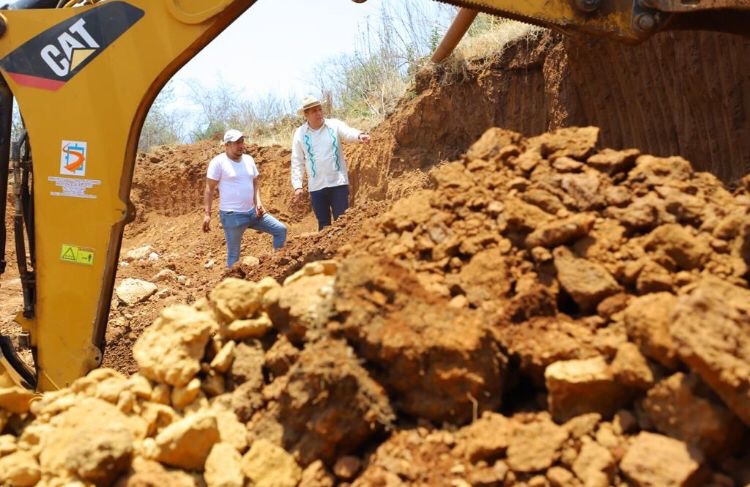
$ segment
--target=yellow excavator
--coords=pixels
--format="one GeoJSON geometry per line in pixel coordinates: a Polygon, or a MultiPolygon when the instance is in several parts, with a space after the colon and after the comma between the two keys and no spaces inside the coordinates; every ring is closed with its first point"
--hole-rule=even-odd
{"type": "MultiPolygon", "coordinates": [[[[140,131],[150,105],[170,77],[256,1],[250,0],[20,0],[0,8],[0,215],[5,215],[9,179],[13,181],[15,251],[23,290],[24,306],[17,319],[23,330],[22,337],[33,358],[33,368],[20,359],[9,337],[0,336],[0,388],[15,385],[42,391],[64,387],[101,364],[106,329],[124,226],[134,218],[134,208],[129,198],[140,131]],[[17,101],[25,128],[15,144],[11,144],[12,100],[17,101]]],[[[450,2],[463,8],[433,59],[440,60],[451,51],[478,11],[486,12],[568,32],[637,42],[665,29],[705,29],[745,34],[750,30],[750,0],[475,0],[450,2]]],[[[6,229],[0,225],[0,275],[5,269],[6,229]]]]}

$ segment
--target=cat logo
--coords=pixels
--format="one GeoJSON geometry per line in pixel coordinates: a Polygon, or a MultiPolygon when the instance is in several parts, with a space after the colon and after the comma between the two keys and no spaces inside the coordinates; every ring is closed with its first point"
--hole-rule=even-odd
{"type": "Polygon", "coordinates": [[[144,11],[125,2],[102,2],[97,7],[70,18],[50,28],[23,44],[0,61],[0,68],[6,71],[10,78],[20,85],[53,91],[60,89],[64,85],[144,16],[144,11]]]}
{"type": "Polygon", "coordinates": [[[41,51],[41,56],[44,61],[57,76],[63,77],[67,75],[96,51],[100,46],[85,28],[85,21],[82,17],[74,23],[67,31],[62,33],[58,38],[56,44],[47,44],[41,51]]]}

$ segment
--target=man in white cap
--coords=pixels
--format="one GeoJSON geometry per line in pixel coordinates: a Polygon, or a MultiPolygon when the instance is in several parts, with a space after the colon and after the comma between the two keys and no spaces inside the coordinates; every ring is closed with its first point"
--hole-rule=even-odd
{"type": "Polygon", "coordinates": [[[219,214],[227,245],[227,267],[230,267],[239,260],[242,236],[247,227],[272,235],[274,249],[279,249],[285,244],[287,229],[285,225],[266,212],[261,202],[260,187],[260,176],[254,160],[250,155],[245,154],[244,136],[239,130],[229,129],[223,136],[225,151],[212,159],[208,167],[204,198],[205,213],[202,226],[204,232],[210,231],[211,207],[215,191],[219,189],[219,214]]]}
{"type": "Polygon", "coordinates": [[[292,143],[291,168],[291,180],[296,201],[300,202],[303,197],[303,175],[306,171],[312,207],[317,220],[319,230],[331,224],[331,215],[335,220],[348,209],[349,189],[349,182],[345,157],[341,146],[342,142],[351,142],[368,143],[371,137],[364,132],[349,126],[341,120],[324,117],[321,103],[316,97],[306,96],[299,112],[307,121],[295,131],[292,143]]]}

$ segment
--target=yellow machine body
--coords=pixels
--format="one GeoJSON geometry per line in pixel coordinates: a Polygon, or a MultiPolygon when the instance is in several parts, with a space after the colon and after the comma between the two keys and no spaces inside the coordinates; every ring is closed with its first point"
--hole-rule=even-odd
{"type": "Polygon", "coordinates": [[[47,390],[66,386],[100,364],[107,321],[124,225],[133,217],[129,197],[138,140],[145,115],[162,86],[186,62],[251,5],[255,0],[119,0],[102,2],[90,7],[37,10],[14,10],[3,12],[7,29],[0,39],[0,71],[16,97],[33,149],[33,165],[36,250],[36,301],[33,319],[17,318],[29,335],[37,361],[38,389],[47,390]]]}

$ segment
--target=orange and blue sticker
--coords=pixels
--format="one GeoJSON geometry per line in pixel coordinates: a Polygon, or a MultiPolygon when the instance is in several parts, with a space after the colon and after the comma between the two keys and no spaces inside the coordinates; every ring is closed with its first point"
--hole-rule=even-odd
{"type": "Polygon", "coordinates": [[[144,11],[125,2],[103,2],[96,7],[78,15],[73,16],[39,34],[16,49],[0,61],[0,67],[19,85],[52,91],[59,89],[144,16],[144,11]]]}
{"type": "Polygon", "coordinates": [[[60,174],[70,176],[85,176],[86,172],[87,154],[87,143],[79,141],[71,141],[63,140],[62,143],[60,163],[60,174]]]}

